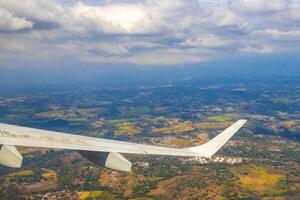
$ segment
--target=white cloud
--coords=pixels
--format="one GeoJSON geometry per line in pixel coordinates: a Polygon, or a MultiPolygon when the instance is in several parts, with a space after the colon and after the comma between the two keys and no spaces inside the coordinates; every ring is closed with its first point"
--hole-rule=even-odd
{"type": "Polygon", "coordinates": [[[299,13],[300,7],[300,1],[298,0],[291,0],[289,4],[288,5],[288,15],[290,19],[299,21],[300,19],[300,11],[299,13]]]}
{"type": "Polygon", "coordinates": [[[103,33],[110,34],[143,34],[156,32],[160,30],[160,24],[156,21],[147,13],[145,8],[141,5],[137,4],[117,4],[97,6],[89,6],[82,3],[77,3],[71,10],[72,16],[74,20],[76,26],[79,31],[89,32],[90,31],[103,33]]]}
{"type": "Polygon", "coordinates": [[[241,52],[254,53],[262,53],[264,54],[273,53],[274,51],[273,47],[269,46],[262,45],[264,46],[254,46],[256,47],[252,46],[253,47],[249,46],[245,47],[240,49],[241,52]]]}
{"type": "Polygon", "coordinates": [[[283,10],[287,8],[288,2],[289,0],[245,0],[238,0],[240,1],[232,2],[232,3],[236,9],[241,11],[245,13],[256,14],[264,14],[283,10]]]}
{"type": "Polygon", "coordinates": [[[47,62],[53,61],[58,62],[69,60],[83,62],[145,64],[163,64],[167,65],[202,62],[203,60],[243,53],[271,53],[287,51],[300,52],[300,17],[299,13],[300,5],[300,0],[242,0],[238,1],[228,0],[218,0],[214,1],[204,0],[138,0],[132,1],[110,0],[95,1],[89,2],[67,1],[29,0],[24,1],[12,0],[0,0],[0,64],[4,60],[14,60],[21,63],[25,60],[32,63],[40,61],[47,62]]]}
{"type": "Polygon", "coordinates": [[[276,29],[267,29],[265,30],[255,31],[253,34],[257,36],[264,36],[269,37],[274,39],[278,38],[279,39],[288,39],[292,40],[296,39],[300,40],[300,29],[298,30],[285,31],[281,31],[276,29]]]}
{"type": "Polygon", "coordinates": [[[180,44],[185,47],[201,47],[214,48],[223,47],[229,45],[231,42],[228,40],[224,40],[219,38],[212,34],[209,34],[205,35],[190,39],[187,40],[180,44]]]}
{"type": "Polygon", "coordinates": [[[15,16],[11,13],[6,10],[0,8],[0,30],[9,31],[14,31],[28,28],[32,28],[33,24],[32,22],[23,18],[20,18],[15,16]]]}
{"type": "Polygon", "coordinates": [[[108,55],[119,55],[128,54],[129,52],[129,51],[124,45],[120,44],[105,42],[99,42],[91,45],[87,45],[89,46],[87,47],[89,51],[99,54],[108,55]]]}
{"type": "Polygon", "coordinates": [[[21,1],[17,0],[0,0],[0,8],[1,8],[5,9],[13,13],[17,16],[20,16],[25,17],[29,19],[41,21],[54,22],[59,22],[60,20],[63,16],[65,12],[65,10],[63,6],[56,0],[25,0],[21,1]]]}
{"type": "Polygon", "coordinates": [[[141,65],[167,65],[178,64],[195,63],[200,62],[204,60],[205,59],[197,55],[190,54],[179,49],[162,49],[164,50],[159,50],[148,52],[143,52],[124,57],[118,56],[106,56],[93,54],[89,53],[89,54],[82,55],[80,59],[83,61],[87,62],[96,63],[125,63],[141,65]]]}

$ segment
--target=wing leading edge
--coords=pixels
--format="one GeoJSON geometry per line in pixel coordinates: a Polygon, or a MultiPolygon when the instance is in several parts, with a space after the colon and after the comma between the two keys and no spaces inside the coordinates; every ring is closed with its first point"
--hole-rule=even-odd
{"type": "Polygon", "coordinates": [[[0,145],[22,146],[31,147],[39,147],[59,149],[67,149],[84,151],[107,152],[117,153],[140,154],[159,155],[182,156],[188,156],[211,157],[246,123],[246,120],[239,120],[233,124],[221,133],[207,143],[195,147],[185,148],[174,148],[134,143],[105,139],[69,134],[56,132],[37,129],[18,126],[5,124],[0,124],[0,145]]]}

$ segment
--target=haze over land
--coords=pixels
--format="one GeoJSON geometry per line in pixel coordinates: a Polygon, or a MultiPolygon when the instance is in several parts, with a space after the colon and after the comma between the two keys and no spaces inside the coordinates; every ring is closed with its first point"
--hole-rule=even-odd
{"type": "Polygon", "coordinates": [[[0,166],[0,199],[110,199],[132,199],[136,200],[179,199],[189,200],[204,199],[300,199],[300,42],[300,0],[241,0],[237,1],[225,0],[193,0],[189,1],[173,0],[168,1],[144,0],[125,1],[109,0],[97,1],[87,0],[83,1],[67,0],[60,1],[32,0],[23,1],[11,0],[0,0],[0,122],[97,137],[174,147],[187,147],[206,142],[238,119],[244,118],[248,120],[246,125],[213,159],[197,159],[168,157],[124,155],[133,162],[133,171],[129,174],[103,169],[87,161],[76,152],[35,148],[18,148],[24,157],[23,169],[10,169],[0,166]]]}
{"type": "Polygon", "coordinates": [[[234,81],[225,76],[206,79],[189,78],[165,81],[149,80],[139,77],[128,84],[88,84],[80,82],[75,85],[45,87],[44,86],[25,89],[2,90],[0,98],[0,122],[77,134],[173,147],[186,147],[204,143],[238,119],[243,118],[249,119],[247,124],[212,160],[153,156],[127,156],[133,163],[133,172],[129,174],[103,169],[89,162],[73,151],[58,151],[36,148],[18,148],[24,156],[23,168],[15,170],[0,167],[1,181],[0,199],[9,199],[17,197],[23,199],[54,197],[73,199],[86,199],[94,197],[100,199],[216,199],[230,199],[299,198],[300,151],[299,90],[299,79],[292,73],[273,73],[269,77],[267,73],[261,74],[262,78],[256,80],[242,75],[234,81]]]}

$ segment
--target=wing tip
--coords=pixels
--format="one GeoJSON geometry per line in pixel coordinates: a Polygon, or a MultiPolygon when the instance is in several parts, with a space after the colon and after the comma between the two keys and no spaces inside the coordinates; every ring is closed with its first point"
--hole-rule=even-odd
{"type": "Polygon", "coordinates": [[[238,130],[248,121],[245,119],[240,119],[234,123],[224,131],[208,142],[204,144],[198,146],[187,148],[190,150],[195,153],[197,153],[202,156],[205,157],[209,158],[214,155],[217,151],[224,146],[233,135],[238,132],[238,130]],[[225,140],[221,141],[219,141],[220,137],[227,137],[225,140]],[[232,128],[234,129],[236,130],[232,130],[232,128]]]}
{"type": "Polygon", "coordinates": [[[239,126],[240,127],[241,127],[248,121],[245,119],[240,119],[233,124],[234,126],[235,124],[239,126]]]}
{"type": "Polygon", "coordinates": [[[243,123],[243,124],[247,122],[247,119],[240,119],[236,122],[239,122],[243,123]]]}

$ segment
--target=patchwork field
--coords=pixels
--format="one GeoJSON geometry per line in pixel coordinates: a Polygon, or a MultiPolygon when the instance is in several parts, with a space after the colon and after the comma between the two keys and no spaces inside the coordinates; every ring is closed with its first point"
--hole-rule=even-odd
{"type": "Polygon", "coordinates": [[[281,187],[280,182],[284,180],[285,176],[281,174],[272,173],[272,172],[267,169],[263,167],[252,166],[250,167],[247,166],[240,169],[238,169],[238,173],[239,181],[241,188],[252,191],[262,194],[269,195],[269,196],[278,194],[278,193],[282,192],[282,188],[281,187]]]}
{"type": "Polygon", "coordinates": [[[281,82],[277,86],[264,84],[250,83],[246,86],[242,84],[202,84],[195,82],[191,84],[185,82],[166,87],[160,85],[153,87],[108,88],[104,89],[86,88],[77,91],[67,90],[50,91],[39,93],[28,93],[25,98],[18,99],[18,95],[0,93],[0,122],[8,123],[104,138],[117,138],[118,140],[172,147],[186,147],[198,145],[206,142],[241,117],[249,121],[211,160],[163,156],[152,156],[124,154],[125,157],[133,163],[132,173],[117,172],[100,167],[83,158],[76,151],[18,147],[24,158],[23,169],[10,169],[0,166],[0,172],[2,179],[0,186],[0,200],[21,199],[27,200],[42,199],[46,196],[53,199],[95,199],[108,200],[112,199],[133,200],[208,200],[212,199],[223,200],[242,200],[300,199],[300,165],[299,104],[295,103],[299,101],[300,88],[281,82]]]}

